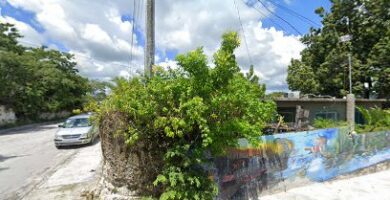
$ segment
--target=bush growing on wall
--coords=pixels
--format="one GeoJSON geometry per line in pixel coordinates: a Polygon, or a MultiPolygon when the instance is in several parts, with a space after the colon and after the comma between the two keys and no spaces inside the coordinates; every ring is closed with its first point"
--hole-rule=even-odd
{"type": "Polygon", "coordinates": [[[153,77],[149,79],[136,77],[129,80],[117,79],[117,86],[113,89],[111,95],[103,102],[100,112],[100,121],[106,112],[122,112],[128,120],[126,131],[120,133],[126,138],[126,143],[131,146],[141,141],[157,143],[164,156],[164,165],[153,185],[163,187],[163,193],[159,195],[160,199],[212,199],[217,193],[216,185],[209,176],[205,168],[211,157],[223,153],[226,148],[237,146],[237,138],[246,138],[254,144],[258,141],[262,129],[275,113],[275,104],[270,101],[264,101],[265,86],[258,83],[258,79],[253,72],[253,67],[247,75],[240,73],[233,51],[239,46],[239,39],[237,33],[233,32],[224,33],[220,49],[213,55],[215,68],[210,68],[206,57],[201,47],[184,55],[177,55],[178,69],[169,69],[155,68],[153,77]]]}
{"type": "Polygon", "coordinates": [[[356,128],[358,132],[363,133],[377,131],[385,131],[390,130],[390,110],[386,110],[378,108],[374,108],[366,109],[362,107],[358,107],[359,112],[362,114],[365,122],[364,124],[359,124],[356,128]]]}
{"type": "Polygon", "coordinates": [[[349,125],[348,124],[346,121],[338,121],[330,119],[316,118],[313,125],[315,128],[321,129],[328,128],[345,127],[349,125]]]}

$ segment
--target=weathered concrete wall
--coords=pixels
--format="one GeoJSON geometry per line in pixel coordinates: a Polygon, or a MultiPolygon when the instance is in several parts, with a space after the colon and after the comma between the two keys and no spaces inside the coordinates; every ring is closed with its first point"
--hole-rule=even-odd
{"type": "Polygon", "coordinates": [[[4,126],[3,125],[15,123],[17,119],[15,114],[12,109],[9,109],[4,106],[0,105],[0,126],[4,126]]]}
{"type": "MultiPolygon", "coordinates": [[[[251,147],[246,140],[240,140],[239,148],[229,150],[227,156],[215,158],[214,168],[210,169],[210,177],[214,177],[220,192],[218,199],[224,200],[233,199],[256,199],[263,195],[284,190],[313,182],[320,182],[383,162],[390,162],[390,131],[353,135],[349,135],[347,129],[335,129],[328,129],[263,136],[259,138],[262,142],[260,147],[251,147]]],[[[153,188],[152,183],[163,166],[162,155],[164,151],[160,146],[151,146],[154,142],[142,140],[131,146],[126,145],[124,134],[130,121],[123,114],[119,113],[107,113],[100,125],[100,129],[103,158],[103,186],[106,191],[101,195],[121,195],[122,199],[137,199],[141,196],[147,196],[160,193],[162,188],[153,188]]]]}
{"type": "Polygon", "coordinates": [[[39,114],[39,119],[44,120],[50,120],[54,119],[63,118],[67,117],[71,115],[71,112],[67,111],[61,111],[59,112],[55,112],[57,113],[51,112],[43,113],[39,114]]]}
{"type": "Polygon", "coordinates": [[[220,191],[219,199],[256,199],[262,195],[313,182],[323,181],[331,179],[335,177],[385,161],[390,161],[390,131],[371,133],[349,136],[347,129],[326,129],[312,131],[272,135],[260,137],[263,142],[262,148],[252,148],[245,139],[240,141],[240,148],[232,149],[227,157],[221,157],[216,159],[214,172],[220,191]]]}
{"type": "MultiPolygon", "coordinates": [[[[139,196],[147,196],[159,193],[161,188],[154,188],[152,185],[163,165],[162,159],[163,157],[162,152],[159,147],[155,147],[151,146],[152,142],[140,141],[130,147],[125,144],[125,140],[123,133],[127,128],[128,119],[118,112],[119,113],[108,113],[103,119],[100,125],[100,133],[103,157],[103,186],[107,190],[114,190],[116,191],[111,193],[118,193],[126,199],[138,199],[139,196]]],[[[107,191],[102,193],[110,194],[110,191],[107,191]]]]}

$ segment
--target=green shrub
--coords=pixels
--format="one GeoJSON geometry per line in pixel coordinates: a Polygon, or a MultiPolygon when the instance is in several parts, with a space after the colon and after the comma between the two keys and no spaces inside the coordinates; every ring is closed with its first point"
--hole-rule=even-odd
{"type": "Polygon", "coordinates": [[[362,114],[365,122],[364,124],[360,124],[356,126],[356,128],[357,132],[362,133],[377,131],[381,131],[390,130],[390,110],[385,110],[378,108],[377,107],[373,108],[366,109],[362,107],[358,107],[359,112],[362,114]]]}
{"type": "Polygon", "coordinates": [[[111,94],[102,104],[100,111],[100,117],[109,112],[123,112],[129,120],[127,130],[123,133],[129,146],[143,140],[158,143],[164,155],[164,165],[154,184],[163,188],[163,192],[158,198],[163,199],[213,199],[217,193],[216,185],[205,168],[212,161],[211,157],[222,154],[229,147],[237,146],[237,138],[247,138],[253,145],[257,144],[262,129],[275,113],[275,104],[270,101],[264,101],[265,86],[258,83],[258,78],[253,74],[253,67],[246,76],[240,72],[235,58],[234,51],[239,45],[238,35],[234,32],[230,32],[223,35],[222,47],[213,55],[215,67],[210,68],[206,57],[201,47],[186,54],[177,56],[179,68],[166,70],[156,67],[152,78],[135,77],[129,80],[117,79],[117,86],[113,89],[111,94]]]}
{"type": "Polygon", "coordinates": [[[315,120],[313,126],[316,128],[322,129],[323,128],[333,128],[337,127],[348,126],[347,122],[343,121],[337,121],[329,119],[318,118],[316,119],[315,120]]]}

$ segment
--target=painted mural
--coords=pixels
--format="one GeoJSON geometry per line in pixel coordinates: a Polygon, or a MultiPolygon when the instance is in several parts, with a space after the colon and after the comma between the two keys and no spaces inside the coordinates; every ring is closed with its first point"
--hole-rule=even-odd
{"type": "Polygon", "coordinates": [[[347,129],[338,129],[328,129],[263,136],[260,138],[262,141],[260,147],[256,148],[251,147],[246,140],[240,140],[240,147],[236,149],[232,149],[226,157],[220,157],[215,159],[215,178],[219,186],[220,193],[218,199],[256,199],[264,193],[275,189],[279,189],[288,186],[301,183],[326,181],[340,175],[344,174],[382,162],[390,160],[390,132],[381,132],[353,135],[349,135],[347,129]]]}

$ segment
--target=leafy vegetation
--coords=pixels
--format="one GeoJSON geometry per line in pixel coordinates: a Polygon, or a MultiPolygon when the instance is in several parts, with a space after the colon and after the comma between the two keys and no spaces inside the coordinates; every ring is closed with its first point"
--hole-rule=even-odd
{"type": "Polygon", "coordinates": [[[201,48],[176,57],[179,68],[165,70],[158,67],[154,69],[155,75],[151,78],[135,77],[129,80],[117,79],[117,86],[113,88],[110,96],[103,102],[100,112],[100,121],[106,112],[119,112],[125,114],[128,120],[127,125],[127,130],[121,133],[125,136],[127,144],[131,146],[141,141],[158,144],[160,150],[164,155],[164,164],[160,173],[154,182],[155,186],[163,187],[163,191],[159,199],[212,199],[217,193],[217,188],[215,184],[209,177],[206,167],[211,162],[211,157],[224,153],[226,148],[237,146],[237,138],[246,138],[254,144],[258,143],[258,138],[267,121],[271,120],[275,112],[275,104],[271,101],[264,101],[265,91],[265,86],[258,83],[258,79],[254,74],[252,68],[247,75],[240,73],[233,51],[239,46],[238,34],[234,32],[230,32],[223,35],[221,47],[214,55],[215,68],[209,68],[206,56],[201,48]]]}
{"type": "Polygon", "coordinates": [[[352,52],[352,89],[354,94],[363,97],[367,97],[369,93],[373,94],[375,93],[381,98],[390,98],[390,14],[389,9],[390,5],[390,1],[386,0],[366,1],[367,0],[348,1],[332,0],[332,6],[330,12],[327,14],[323,8],[316,9],[316,13],[322,18],[322,28],[311,28],[309,32],[300,40],[307,46],[301,53],[301,59],[293,59],[288,69],[288,74],[287,81],[291,90],[299,90],[305,93],[328,95],[339,97],[345,96],[349,89],[348,76],[348,53],[352,52]],[[353,38],[348,42],[341,42],[340,37],[349,34],[353,38]],[[368,83],[368,88],[364,88],[364,83],[368,83]]]}
{"type": "Polygon", "coordinates": [[[344,121],[337,121],[330,119],[316,118],[318,119],[315,119],[313,126],[316,128],[320,129],[325,128],[331,128],[348,126],[348,123],[344,121]]]}
{"type": "Polygon", "coordinates": [[[64,53],[54,50],[49,50],[43,47],[39,48],[29,48],[19,45],[17,41],[21,36],[15,28],[10,24],[0,23],[0,104],[12,108],[16,113],[19,118],[36,119],[39,113],[46,112],[55,112],[65,110],[71,110],[72,108],[79,107],[83,104],[85,95],[90,89],[87,79],[77,74],[76,63],[72,61],[73,57],[71,54],[64,53]]]}
{"type": "Polygon", "coordinates": [[[266,94],[266,99],[268,99],[275,100],[279,98],[283,98],[285,96],[285,92],[271,92],[273,93],[266,94]]]}
{"type": "Polygon", "coordinates": [[[356,128],[357,132],[362,133],[364,133],[376,131],[386,131],[390,130],[390,110],[385,110],[378,108],[372,108],[366,109],[362,107],[358,107],[359,112],[362,114],[365,121],[365,124],[359,124],[356,128]]]}

